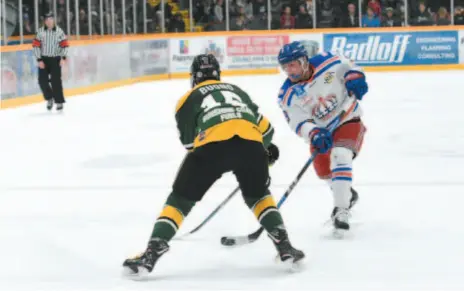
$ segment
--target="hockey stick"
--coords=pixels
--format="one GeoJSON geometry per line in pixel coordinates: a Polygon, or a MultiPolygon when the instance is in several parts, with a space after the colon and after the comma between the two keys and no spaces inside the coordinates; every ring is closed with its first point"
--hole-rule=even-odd
{"type": "Polygon", "coordinates": [[[225,206],[240,189],[239,185],[237,188],[231,193],[230,193],[222,203],[218,205],[216,209],[211,213],[195,228],[189,232],[186,233],[175,239],[181,239],[191,235],[199,230],[209,221],[225,206]]]}
{"type": "MultiPolygon", "coordinates": [[[[239,236],[221,237],[221,244],[227,246],[243,245],[246,244],[251,243],[257,240],[265,229],[261,226],[258,230],[249,235],[245,236],[239,236]]],[[[282,196],[277,205],[277,208],[280,208],[290,194],[301,178],[313,161],[317,154],[315,151],[308,160],[300,171],[295,179],[291,184],[283,196],[282,196]]]]}
{"type": "MultiPolygon", "coordinates": [[[[231,246],[242,245],[252,243],[258,239],[265,228],[261,227],[258,230],[246,236],[237,236],[221,237],[221,244],[225,246],[231,246]]],[[[280,208],[286,200],[303,175],[316,157],[319,152],[315,151],[313,153],[304,166],[300,171],[297,176],[286,191],[277,204],[277,208],[280,208]]],[[[353,111],[356,106],[356,102],[354,102],[348,110],[343,110],[333,122],[328,126],[330,131],[333,132],[343,120],[353,111]]]]}

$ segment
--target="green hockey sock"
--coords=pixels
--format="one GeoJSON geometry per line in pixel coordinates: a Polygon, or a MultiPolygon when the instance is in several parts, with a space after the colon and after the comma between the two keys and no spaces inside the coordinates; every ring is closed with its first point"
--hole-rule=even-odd
{"type": "Polygon", "coordinates": [[[273,230],[278,226],[283,225],[283,220],[281,215],[272,196],[269,194],[259,199],[253,198],[245,198],[245,201],[248,206],[254,213],[260,224],[264,227],[267,232],[271,232],[273,230]]]}
{"type": "Polygon", "coordinates": [[[175,235],[177,231],[180,227],[184,219],[189,213],[195,204],[195,202],[186,199],[178,195],[171,193],[168,198],[163,209],[156,222],[152,233],[151,238],[160,238],[168,241],[172,239],[175,235]]]}

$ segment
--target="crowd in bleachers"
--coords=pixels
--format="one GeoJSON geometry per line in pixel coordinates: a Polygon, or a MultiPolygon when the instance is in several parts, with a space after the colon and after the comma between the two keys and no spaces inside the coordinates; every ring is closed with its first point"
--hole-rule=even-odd
{"type": "MultiPolygon", "coordinates": [[[[347,0],[302,0],[298,1],[286,0],[272,0],[270,8],[265,0],[231,0],[229,9],[231,18],[230,23],[230,30],[253,29],[267,29],[268,17],[268,9],[271,9],[271,29],[306,29],[315,27],[320,28],[353,27],[390,27],[412,25],[451,25],[450,0],[430,0],[428,4],[426,1],[408,0],[408,24],[405,20],[405,5],[404,0],[362,0],[359,8],[359,1],[347,0]]],[[[222,0],[203,0],[198,2],[196,10],[198,16],[194,18],[206,25],[213,23],[216,30],[222,30],[222,26],[216,24],[224,23],[224,4],[222,0]]],[[[464,1],[456,0],[454,7],[454,20],[456,25],[464,25],[464,1]]]]}
{"type": "MultiPolygon", "coordinates": [[[[450,0],[411,0],[405,5],[404,0],[363,0],[359,1],[347,0],[270,0],[270,6],[267,0],[194,0],[192,10],[194,31],[253,30],[266,30],[270,24],[271,29],[297,29],[351,27],[382,27],[444,25],[451,25],[451,11],[450,0]],[[228,18],[226,14],[226,5],[225,1],[229,1],[228,18]],[[405,21],[405,8],[409,17],[405,21]]],[[[160,32],[164,23],[165,32],[179,32],[190,31],[189,8],[189,0],[166,0],[163,17],[160,0],[147,0],[145,22],[143,11],[143,0],[126,0],[123,11],[122,0],[91,0],[90,10],[87,0],[79,0],[77,12],[74,1],[56,0],[56,21],[67,33],[84,35],[93,34],[112,34],[114,21],[114,34],[121,34],[125,29],[126,33],[160,32]],[[68,15],[66,11],[66,2],[72,3],[68,15]],[[126,15],[126,22],[123,28],[122,15],[126,15]],[[91,27],[87,18],[92,16],[91,27]],[[134,8],[137,21],[134,23],[134,8]]],[[[36,29],[35,22],[34,0],[23,0],[23,35],[33,34],[36,29]]],[[[454,0],[454,25],[464,25],[464,0],[454,0]]],[[[53,0],[39,0],[39,16],[48,11],[54,11],[53,0]]],[[[19,16],[18,23],[12,35],[19,35],[19,16]]],[[[12,5],[18,1],[7,0],[12,5]]]]}

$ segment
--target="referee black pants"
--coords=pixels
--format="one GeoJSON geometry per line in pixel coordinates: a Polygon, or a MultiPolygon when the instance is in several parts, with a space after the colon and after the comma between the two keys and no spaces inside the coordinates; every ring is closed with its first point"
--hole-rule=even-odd
{"type": "Polygon", "coordinates": [[[64,103],[65,101],[63,91],[62,81],[61,76],[61,68],[60,63],[61,57],[41,57],[45,65],[44,69],[39,68],[38,81],[45,100],[54,100],[55,103],[64,103]]]}

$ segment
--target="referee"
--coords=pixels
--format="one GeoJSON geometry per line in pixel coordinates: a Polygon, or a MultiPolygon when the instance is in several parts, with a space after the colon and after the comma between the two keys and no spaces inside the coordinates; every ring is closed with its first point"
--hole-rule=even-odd
{"type": "Polygon", "coordinates": [[[52,13],[45,14],[45,25],[39,28],[36,36],[32,43],[34,53],[37,59],[39,68],[38,81],[44,97],[47,102],[47,109],[51,111],[54,101],[56,104],[56,109],[60,112],[63,108],[63,103],[65,102],[61,77],[61,67],[65,64],[69,44],[66,36],[62,29],[55,24],[54,17],[52,13]]]}

